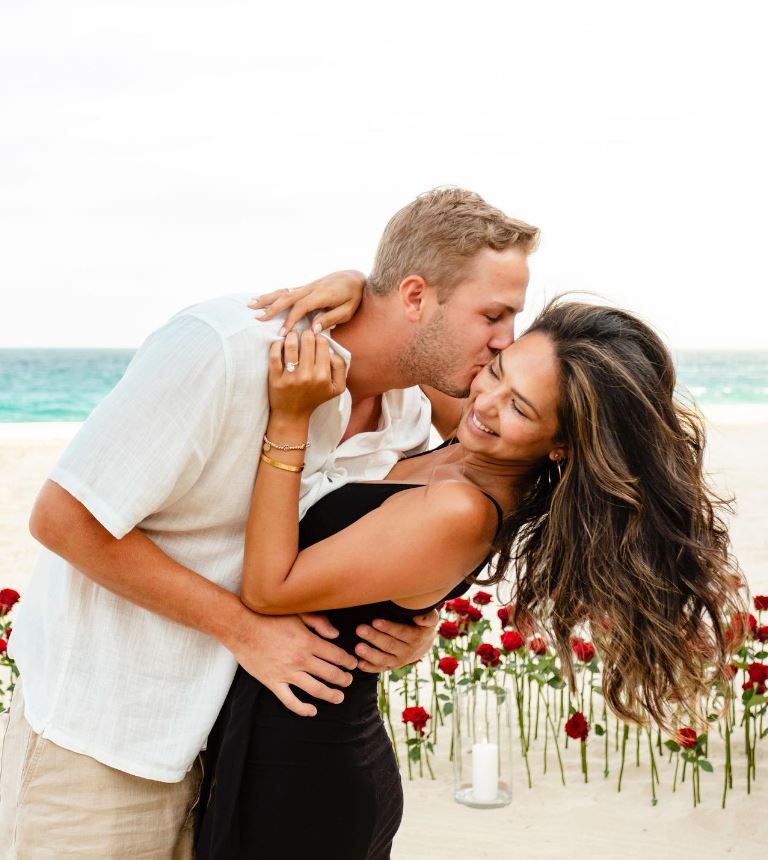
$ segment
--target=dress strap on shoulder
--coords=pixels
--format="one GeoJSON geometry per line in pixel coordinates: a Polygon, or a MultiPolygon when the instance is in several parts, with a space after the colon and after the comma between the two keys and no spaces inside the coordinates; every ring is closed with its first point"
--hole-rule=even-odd
{"type": "Polygon", "coordinates": [[[494,506],[496,510],[498,519],[497,534],[500,531],[503,524],[504,516],[503,510],[499,504],[493,496],[486,492],[481,490],[486,497],[491,501],[494,506]]]}

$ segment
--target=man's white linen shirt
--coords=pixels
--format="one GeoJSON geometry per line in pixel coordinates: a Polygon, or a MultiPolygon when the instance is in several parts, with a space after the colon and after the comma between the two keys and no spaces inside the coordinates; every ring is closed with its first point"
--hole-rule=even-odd
{"type": "MultiPolygon", "coordinates": [[[[121,381],[88,418],[49,476],[80,502],[118,540],[137,527],[173,559],[232,592],[239,592],[248,509],[268,416],[268,349],[282,321],[257,322],[245,296],[228,296],[187,308],[150,336],[137,353],[121,381]]],[[[216,640],[137,606],[103,588],[56,555],[44,549],[20,606],[10,649],[23,677],[26,718],[35,732],[57,744],[131,774],[167,782],[181,781],[204,744],[237,669],[233,655],[216,640]]],[[[350,417],[351,399],[348,392],[321,405],[312,416],[301,490],[300,516],[318,499],[349,481],[382,479],[403,454],[424,450],[429,437],[430,409],[421,391],[413,388],[385,393],[379,430],[357,435],[338,445],[350,417]]]]}

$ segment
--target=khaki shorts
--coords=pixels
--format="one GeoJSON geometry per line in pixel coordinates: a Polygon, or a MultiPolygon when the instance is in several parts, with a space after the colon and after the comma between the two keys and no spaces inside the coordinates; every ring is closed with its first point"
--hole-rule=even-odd
{"type": "Polygon", "coordinates": [[[134,776],[107,766],[88,756],[69,751],[36,734],[25,720],[21,685],[17,682],[10,711],[0,717],[6,723],[0,727],[2,746],[0,757],[0,859],[5,860],[48,858],[122,858],[150,858],[179,860],[193,857],[193,808],[198,797],[202,774],[201,756],[182,782],[165,783],[134,776]]]}

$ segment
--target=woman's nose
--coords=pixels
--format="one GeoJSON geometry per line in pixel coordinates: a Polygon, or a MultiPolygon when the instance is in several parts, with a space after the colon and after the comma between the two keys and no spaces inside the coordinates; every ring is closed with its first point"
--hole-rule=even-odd
{"type": "Polygon", "coordinates": [[[477,411],[487,415],[491,415],[495,414],[496,408],[496,386],[489,386],[479,393],[475,402],[477,411]]]}

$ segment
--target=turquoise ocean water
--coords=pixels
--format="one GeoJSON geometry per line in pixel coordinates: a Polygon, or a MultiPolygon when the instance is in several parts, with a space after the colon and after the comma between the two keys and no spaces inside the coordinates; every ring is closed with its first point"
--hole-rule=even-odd
{"type": "MultiPolygon", "coordinates": [[[[130,349],[0,349],[0,422],[45,422],[82,421],[122,376],[134,352],[130,349]]],[[[679,382],[702,404],[768,404],[768,351],[689,351],[676,353],[679,382]]]]}

